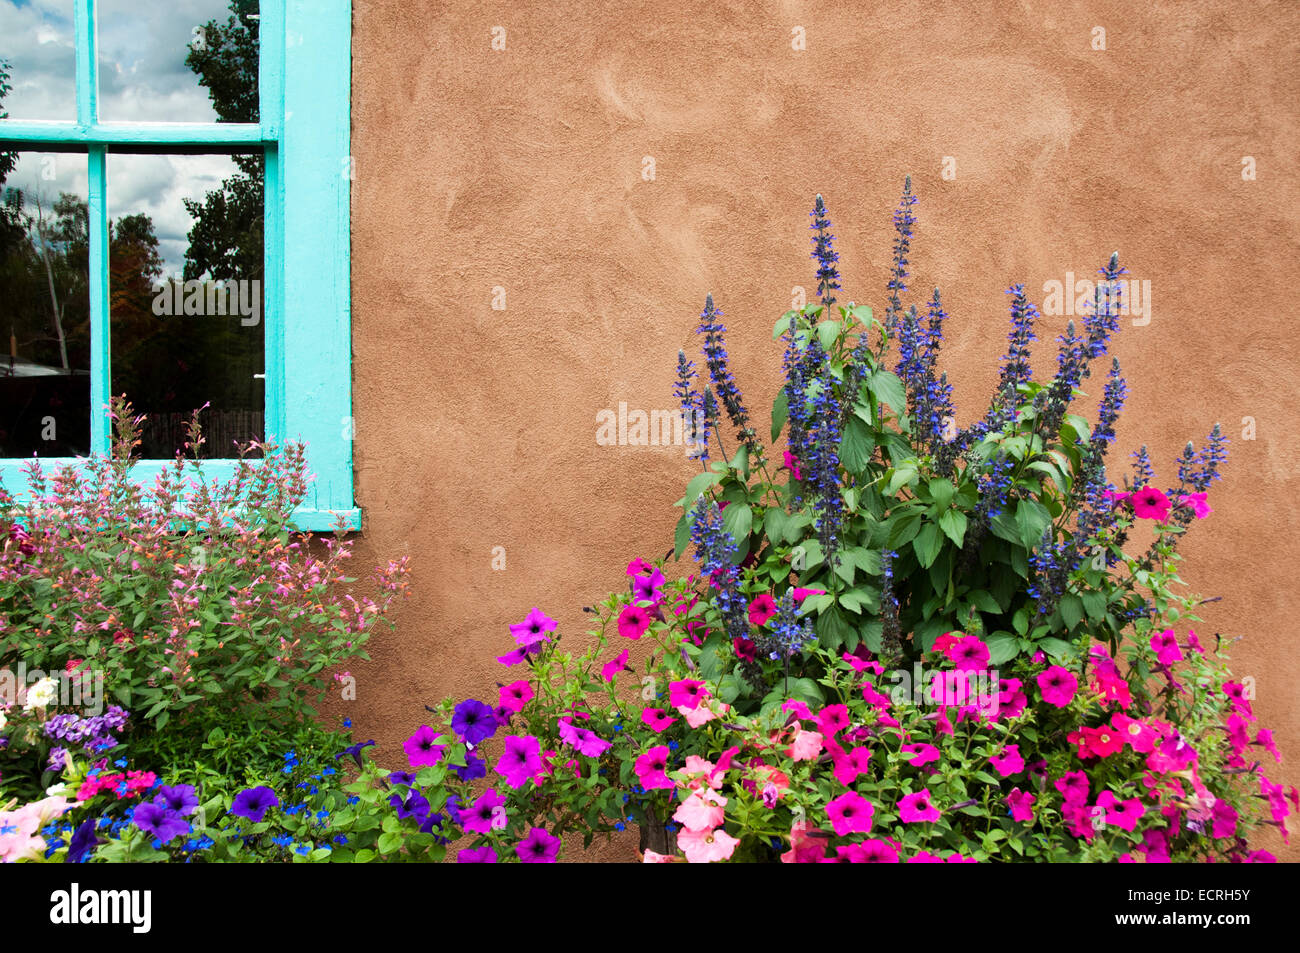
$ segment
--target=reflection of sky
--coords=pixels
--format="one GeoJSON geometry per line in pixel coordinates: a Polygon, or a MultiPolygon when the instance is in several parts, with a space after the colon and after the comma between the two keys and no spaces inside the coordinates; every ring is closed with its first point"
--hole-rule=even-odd
{"type": "MultiPolygon", "coordinates": [[[[99,45],[100,119],[104,121],[216,121],[208,96],[184,61],[196,27],[214,18],[223,23],[229,15],[228,0],[98,0],[97,32],[99,45]]],[[[12,119],[70,119],[76,118],[73,0],[0,0],[0,57],[9,62],[12,88],[2,105],[12,119]]],[[[192,221],[181,202],[182,196],[198,200],[237,170],[228,156],[122,156],[109,158],[110,217],[145,212],[153,219],[168,273],[180,270],[192,221]]],[[[85,157],[68,153],[57,156],[52,167],[40,154],[24,153],[5,185],[45,195],[47,207],[62,190],[85,197],[87,190],[85,157]]]]}

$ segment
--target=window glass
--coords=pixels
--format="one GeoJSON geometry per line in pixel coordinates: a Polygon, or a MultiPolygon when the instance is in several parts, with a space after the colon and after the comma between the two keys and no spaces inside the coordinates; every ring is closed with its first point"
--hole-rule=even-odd
{"type": "Polygon", "coordinates": [[[110,238],[110,305],[111,393],[127,395],[137,413],[145,415],[140,452],[144,459],[165,459],[184,449],[187,423],[193,410],[200,408],[205,440],[200,455],[212,458],[237,456],[236,445],[264,438],[264,315],[261,156],[109,155],[108,166],[110,238]]]}
{"type": "Polygon", "coordinates": [[[100,116],[102,121],[256,122],[258,114],[258,0],[167,0],[163,3],[138,0],[99,0],[97,13],[100,116]]]}
{"type": "Polygon", "coordinates": [[[73,121],[76,117],[75,68],[75,32],[72,0],[0,0],[0,92],[4,93],[0,107],[0,118],[73,121]]]}
{"type": "Polygon", "coordinates": [[[87,166],[85,154],[0,153],[0,343],[0,458],[80,456],[89,452],[90,319],[87,275],[88,255],[87,166]]]}

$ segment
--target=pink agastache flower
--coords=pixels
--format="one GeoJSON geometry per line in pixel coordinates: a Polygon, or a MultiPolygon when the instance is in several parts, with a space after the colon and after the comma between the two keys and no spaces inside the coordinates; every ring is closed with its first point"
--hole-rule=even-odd
{"type": "Polygon", "coordinates": [[[703,681],[687,679],[670,682],[669,689],[669,702],[672,707],[693,709],[699,706],[701,702],[709,697],[709,693],[703,681]]]}
{"type": "Polygon", "coordinates": [[[499,707],[507,709],[512,712],[519,712],[534,697],[534,693],[528,680],[518,680],[507,685],[499,686],[499,707]]]}
{"type": "Polygon", "coordinates": [[[1150,637],[1150,645],[1160,662],[1166,665],[1170,665],[1184,658],[1176,636],[1172,629],[1167,629],[1162,632],[1154,634],[1150,637]]]}
{"type": "Polygon", "coordinates": [[[1003,778],[1009,777],[1024,770],[1025,764],[1017,744],[1006,745],[1000,754],[991,757],[990,762],[1003,778]]]}
{"type": "Polygon", "coordinates": [[[1106,824],[1130,832],[1134,830],[1139,820],[1146,813],[1146,808],[1138,797],[1124,800],[1119,799],[1111,790],[1105,790],[1098,796],[1096,806],[1105,811],[1106,824]]]}
{"type": "Polygon", "coordinates": [[[639,640],[648,629],[651,623],[652,618],[648,610],[636,604],[632,603],[624,607],[618,616],[617,627],[619,635],[632,640],[639,640]]]}
{"type": "Polygon", "coordinates": [[[833,825],[836,834],[842,837],[852,833],[866,833],[870,831],[874,814],[874,806],[857,792],[849,791],[827,803],[826,812],[833,825]]]}
{"type": "Polygon", "coordinates": [[[900,752],[909,756],[908,763],[915,767],[920,767],[933,762],[937,762],[940,758],[940,751],[936,746],[926,743],[917,743],[901,745],[900,752]]]}
{"type": "Polygon", "coordinates": [[[634,768],[642,787],[647,790],[660,789],[672,789],[676,787],[675,783],[667,777],[666,772],[670,749],[665,745],[659,745],[649,749],[636,760],[634,768]]]}
{"type": "Polygon", "coordinates": [[[1054,665],[1038,675],[1036,679],[1043,699],[1047,703],[1059,708],[1063,708],[1069,705],[1077,690],[1077,680],[1073,674],[1066,669],[1058,665],[1054,665]]]}
{"type": "Polygon", "coordinates": [[[975,635],[967,635],[950,646],[945,653],[959,671],[983,671],[987,667],[990,655],[987,645],[975,635]]]}
{"type": "Polygon", "coordinates": [[[931,793],[927,788],[905,796],[900,801],[898,806],[900,819],[905,823],[938,821],[941,816],[939,811],[931,802],[931,793]]]}
{"type": "Polygon", "coordinates": [[[1135,516],[1140,519],[1147,519],[1162,521],[1167,518],[1172,507],[1172,503],[1163,492],[1152,486],[1146,486],[1132,492],[1129,497],[1129,501],[1133,507],[1135,516]]]}
{"type": "Polygon", "coordinates": [[[552,632],[558,627],[558,623],[544,614],[539,608],[533,607],[523,622],[511,625],[510,630],[517,643],[522,646],[530,646],[543,641],[551,641],[547,633],[552,632]]]}
{"type": "Polygon", "coordinates": [[[729,860],[740,841],[729,835],[720,827],[713,830],[692,831],[688,829],[678,832],[677,842],[689,863],[707,863],[729,860]]]}
{"type": "Polygon", "coordinates": [[[1032,793],[1022,792],[1020,788],[1016,787],[1004,798],[1010,809],[1012,820],[1022,822],[1031,822],[1034,818],[1033,808],[1036,798],[1032,793]]]}
{"type": "Polygon", "coordinates": [[[771,594],[763,593],[758,596],[749,603],[748,616],[750,623],[756,626],[762,626],[777,613],[776,603],[771,594]]]}
{"type": "Polygon", "coordinates": [[[602,680],[606,682],[611,682],[617,674],[621,672],[627,667],[628,655],[628,649],[625,648],[616,658],[606,663],[602,668],[601,672],[602,680]]]}
{"type": "Polygon", "coordinates": [[[647,708],[642,710],[641,717],[642,722],[656,732],[662,732],[677,720],[667,714],[665,710],[660,708],[647,708]]]}
{"type": "Polygon", "coordinates": [[[530,779],[543,772],[545,768],[542,759],[539,739],[531,735],[507,735],[504,739],[504,751],[495,768],[496,772],[504,777],[508,785],[513,789],[519,789],[530,779]]]}

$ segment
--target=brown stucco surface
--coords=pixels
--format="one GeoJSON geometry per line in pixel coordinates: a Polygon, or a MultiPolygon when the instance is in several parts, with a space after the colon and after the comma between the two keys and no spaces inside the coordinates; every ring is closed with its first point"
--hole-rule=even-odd
{"type": "MultiPolygon", "coordinates": [[[[766,425],[781,366],[770,330],[797,286],[813,289],[806,214],[819,190],[831,209],[847,298],[883,308],[893,207],[907,172],[921,197],[912,261],[916,287],[941,286],[952,320],[942,364],[956,385],[959,422],[983,411],[1006,335],[1005,287],[1023,281],[1041,305],[1043,282],[1091,275],[1113,249],[1152,292],[1151,323],[1124,327],[1115,346],[1131,387],[1113,460],[1146,443],[1168,480],[1179,449],[1221,421],[1233,444],[1225,478],[1210,495],[1215,513],[1188,536],[1184,579],[1209,598],[1200,632],[1239,634],[1234,671],[1256,678],[1260,722],[1277,730],[1291,783],[1300,759],[1296,502],[1300,461],[1296,290],[1300,285],[1300,187],[1297,183],[1300,5],[1285,3],[711,3],[707,4],[354,0],[352,260],[356,494],[366,519],[356,567],[409,553],[415,590],[394,631],[376,637],[348,713],[391,754],[422,719],[422,705],[448,694],[493,697],[510,624],[538,604],[575,637],[585,629],[581,606],[624,584],[626,562],[669,550],[681,489],[693,470],[679,449],[597,445],[596,412],[606,408],[669,409],[676,350],[689,347],[706,292],[725,310],[734,371],[758,420],[766,425]],[[1254,156],[1258,180],[1242,181],[1242,156],[1254,156]],[[492,27],[506,27],[506,51],[491,50],[492,27]],[[791,50],[793,27],[806,29],[807,51],[791,50]],[[1092,50],[1093,27],[1105,27],[1107,50],[1092,50]],[[1258,438],[1242,440],[1243,417],[1255,419],[1258,438]],[[505,547],[506,570],[491,569],[495,546],[505,547]],[[496,286],[506,289],[506,311],[491,308],[496,286]],[[655,180],[642,179],[644,156],[655,159],[655,180]],[[940,176],[946,156],[955,158],[955,179],[940,176]]],[[[1036,368],[1047,373],[1065,316],[1044,316],[1036,368]]],[[[1261,843],[1291,860],[1300,855],[1276,838],[1261,843]]],[[[626,843],[603,856],[630,858],[626,843]]]]}

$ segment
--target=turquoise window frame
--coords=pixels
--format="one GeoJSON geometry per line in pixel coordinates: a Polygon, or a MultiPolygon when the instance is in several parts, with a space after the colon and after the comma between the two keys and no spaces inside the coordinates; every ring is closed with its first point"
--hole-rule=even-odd
{"type": "MultiPolygon", "coordinates": [[[[90,222],[89,267],[91,354],[91,452],[108,450],[111,361],[109,334],[107,155],[111,153],[208,153],[264,151],[265,431],[268,439],[304,441],[313,482],[293,521],[306,530],[361,527],[361,512],[353,499],[351,382],[350,187],[351,0],[260,0],[259,123],[121,123],[99,121],[95,0],[74,0],[77,111],[75,121],[0,120],[0,149],[87,154],[90,222]]],[[[0,476],[6,489],[21,502],[28,491],[22,469],[30,460],[0,458],[0,476]]],[[[134,466],[131,479],[148,486],[169,461],[143,460],[134,466]]],[[[203,460],[202,470],[210,480],[230,477],[234,460],[203,460]]],[[[83,458],[41,458],[42,467],[79,466],[83,458]]]]}

